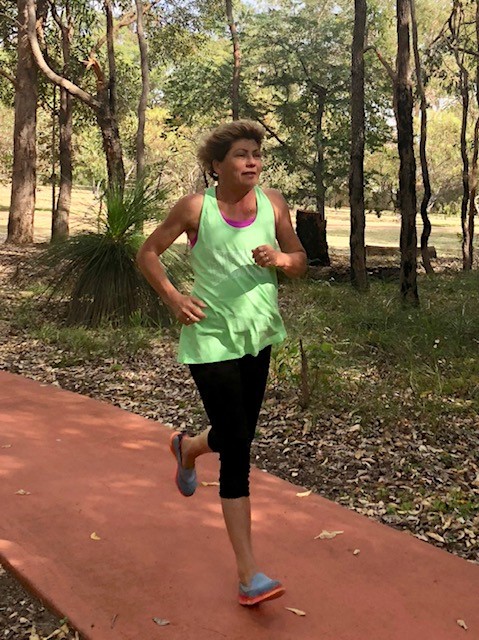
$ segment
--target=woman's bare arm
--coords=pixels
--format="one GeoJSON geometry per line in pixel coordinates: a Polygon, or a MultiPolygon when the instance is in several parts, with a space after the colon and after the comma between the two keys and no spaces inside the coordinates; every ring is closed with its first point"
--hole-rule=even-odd
{"type": "Polygon", "coordinates": [[[161,298],[172,310],[176,318],[186,324],[199,321],[206,316],[202,310],[206,305],[201,301],[191,296],[185,296],[176,289],[168,278],[164,268],[159,258],[164,251],[169,248],[180,235],[192,228],[197,227],[203,199],[202,194],[194,194],[180,199],[174,206],[167,217],[144,242],[137,255],[137,263],[142,273],[161,298]]]}
{"type": "Polygon", "coordinates": [[[271,201],[275,212],[276,228],[276,237],[281,250],[282,251],[278,251],[268,245],[263,245],[256,248],[253,252],[253,256],[258,264],[265,267],[273,266],[282,270],[288,277],[295,278],[303,276],[306,272],[307,268],[307,260],[305,251],[293,229],[289,212],[289,207],[280,192],[274,189],[265,189],[265,193],[271,201]]]}

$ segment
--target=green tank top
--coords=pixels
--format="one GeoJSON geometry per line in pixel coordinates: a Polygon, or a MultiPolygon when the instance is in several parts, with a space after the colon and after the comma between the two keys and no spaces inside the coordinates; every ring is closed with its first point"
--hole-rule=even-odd
{"type": "Polygon", "coordinates": [[[267,346],[281,342],[286,334],[278,308],[277,293],[277,278],[275,268],[264,268],[255,264],[251,251],[264,243],[276,247],[274,210],[270,201],[260,188],[255,187],[257,210],[256,219],[248,226],[237,228],[229,225],[221,214],[216,198],[216,189],[212,188],[206,189],[200,219],[197,240],[191,251],[191,263],[194,275],[192,295],[203,301],[208,307],[203,311],[207,317],[196,323],[182,326],[179,344],[178,362],[192,364],[218,362],[242,357],[247,354],[256,355],[267,346]]]}

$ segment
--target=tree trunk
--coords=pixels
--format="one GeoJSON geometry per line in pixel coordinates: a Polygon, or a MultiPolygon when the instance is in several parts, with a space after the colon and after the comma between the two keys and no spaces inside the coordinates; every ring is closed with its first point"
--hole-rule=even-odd
{"type": "Polygon", "coordinates": [[[103,147],[106,157],[109,187],[112,188],[118,188],[123,191],[125,180],[125,173],[118,124],[116,116],[111,113],[108,102],[105,102],[96,112],[97,121],[101,130],[103,147]]]}
{"type": "Polygon", "coordinates": [[[78,98],[94,111],[101,130],[108,171],[109,187],[124,189],[125,175],[116,108],[116,89],[114,55],[112,43],[113,33],[112,14],[109,0],[105,0],[105,9],[107,16],[107,38],[110,42],[109,49],[110,78],[108,82],[105,81],[104,75],[97,60],[92,59],[88,62],[88,66],[93,68],[97,78],[97,95],[93,96],[62,76],[54,72],[47,64],[40,48],[36,32],[35,15],[35,0],[24,0],[28,9],[28,36],[35,60],[42,73],[52,82],[64,88],[74,97],[78,98]]]}
{"type": "MultiPolygon", "coordinates": [[[[52,221],[52,242],[66,240],[69,235],[69,219],[71,204],[72,182],[72,144],[73,122],[73,111],[72,96],[64,87],[60,85],[59,133],[59,153],[60,171],[59,194],[52,221]]],[[[73,23],[68,4],[66,10],[66,24],[60,24],[62,43],[63,67],[63,76],[68,77],[70,68],[71,48],[73,33],[73,23]]]]}
{"type": "Polygon", "coordinates": [[[409,0],[397,0],[397,35],[398,39],[397,54],[397,76],[396,91],[398,148],[400,161],[399,180],[399,200],[401,215],[401,235],[400,239],[401,259],[400,286],[402,299],[406,302],[417,305],[419,301],[417,286],[417,252],[416,245],[417,241],[416,224],[417,203],[416,196],[416,168],[413,139],[413,101],[409,67],[410,51],[409,29],[410,25],[410,7],[409,0]]]}
{"type": "Polygon", "coordinates": [[[51,158],[51,184],[52,206],[51,210],[52,212],[52,225],[56,204],[56,169],[57,143],[56,139],[57,117],[57,89],[56,85],[53,85],[52,90],[53,95],[52,116],[52,123],[51,158]]]}
{"type": "Polygon", "coordinates": [[[467,245],[466,249],[467,261],[464,268],[468,270],[472,270],[473,262],[474,224],[476,212],[476,200],[478,180],[479,133],[479,118],[477,118],[475,124],[473,140],[473,154],[470,171],[469,182],[469,203],[467,219],[465,223],[467,226],[467,245]]]}
{"type": "Polygon", "coordinates": [[[145,172],[145,142],[144,138],[146,118],[146,110],[149,91],[148,47],[145,37],[144,30],[143,9],[141,0],[135,0],[137,13],[137,34],[140,53],[141,66],[142,88],[138,109],[138,125],[136,137],[136,174],[137,180],[143,180],[145,172]]]}
{"type": "MultiPolygon", "coordinates": [[[[475,218],[477,211],[476,201],[478,180],[479,133],[479,116],[475,123],[473,143],[473,154],[471,166],[469,186],[469,207],[467,224],[468,236],[467,238],[468,242],[467,252],[468,260],[468,269],[472,269],[473,265],[474,233],[474,228],[475,218]]],[[[479,0],[476,0],[476,13],[475,17],[476,39],[476,49],[479,48],[479,0]]],[[[479,58],[476,56],[476,100],[479,106],[479,58]]]]}
{"type": "Polygon", "coordinates": [[[61,86],[60,93],[59,126],[60,130],[59,135],[59,148],[60,178],[58,198],[52,221],[52,242],[64,240],[68,238],[69,234],[69,217],[71,205],[72,181],[72,143],[73,121],[72,96],[61,86]]]}
{"type": "Polygon", "coordinates": [[[469,74],[463,65],[460,66],[460,87],[462,106],[461,134],[460,138],[462,163],[463,167],[462,174],[462,180],[463,192],[461,206],[462,247],[463,269],[468,271],[472,266],[469,250],[470,245],[469,232],[467,221],[467,216],[470,193],[469,184],[469,160],[467,148],[467,126],[469,110],[469,74]]]}
{"type": "Polygon", "coordinates": [[[232,112],[233,120],[239,120],[239,93],[240,79],[241,57],[239,38],[233,14],[232,0],[225,0],[226,14],[233,45],[233,71],[231,95],[232,103],[232,112]]]}
{"type": "Polygon", "coordinates": [[[313,266],[330,266],[330,261],[327,242],[326,229],[327,221],[323,218],[319,212],[298,210],[296,216],[296,229],[298,237],[302,244],[306,252],[309,264],[313,266]]]}
{"type": "Polygon", "coordinates": [[[411,16],[413,39],[413,44],[418,92],[420,99],[421,122],[420,129],[420,159],[424,192],[421,204],[421,216],[423,224],[423,230],[421,236],[421,252],[423,265],[427,274],[435,272],[431,266],[430,255],[428,249],[428,243],[431,232],[431,225],[428,213],[428,207],[431,196],[431,190],[426,149],[427,141],[427,104],[424,87],[422,79],[422,71],[419,54],[418,37],[418,32],[415,8],[415,0],[410,0],[411,8],[411,16]]]}
{"type": "Polygon", "coordinates": [[[364,53],[367,7],[366,0],[355,0],[355,20],[352,51],[351,111],[351,151],[349,189],[351,219],[350,242],[350,254],[351,282],[358,290],[363,291],[368,288],[366,265],[365,238],[364,176],[365,115],[364,98],[364,53]]]}
{"type": "Polygon", "coordinates": [[[32,243],[34,239],[33,230],[35,203],[36,179],[36,133],[38,89],[37,84],[37,68],[34,61],[25,29],[27,23],[26,0],[17,0],[18,16],[18,23],[17,63],[15,89],[15,114],[13,148],[13,159],[11,197],[8,226],[7,243],[22,244],[32,243]]]}
{"type": "Polygon", "coordinates": [[[108,174],[110,187],[118,188],[123,192],[125,181],[125,174],[118,122],[117,103],[117,84],[116,63],[114,51],[114,36],[113,13],[111,0],[104,0],[104,6],[106,18],[107,45],[109,74],[108,81],[108,90],[106,99],[102,100],[102,107],[97,114],[97,120],[100,125],[102,132],[103,146],[106,153],[108,174]],[[104,123],[102,127],[100,123],[104,123]]]}
{"type": "MultiPolygon", "coordinates": [[[[325,197],[326,189],[324,183],[324,154],[322,125],[324,112],[324,106],[326,98],[326,89],[320,85],[313,87],[317,102],[317,112],[315,142],[316,148],[316,159],[314,165],[316,211],[309,214],[314,216],[314,221],[317,228],[317,238],[318,246],[314,254],[308,255],[311,264],[318,264],[322,266],[330,266],[329,250],[327,242],[327,235],[326,231],[327,223],[325,215],[325,197]]],[[[302,224],[297,227],[302,231],[302,224]]]]}

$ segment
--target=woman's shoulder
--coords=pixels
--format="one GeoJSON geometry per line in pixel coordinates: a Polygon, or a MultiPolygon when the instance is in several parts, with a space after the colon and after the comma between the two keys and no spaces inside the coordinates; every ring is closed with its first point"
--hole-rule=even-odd
{"type": "Polygon", "coordinates": [[[283,209],[289,210],[287,203],[281,192],[277,189],[264,187],[262,189],[263,193],[267,196],[273,206],[276,213],[277,213],[283,209]]]}
{"type": "Polygon", "coordinates": [[[193,212],[195,211],[200,212],[203,204],[205,192],[204,191],[186,195],[179,199],[176,203],[175,207],[182,208],[183,210],[187,210],[193,212]]]}
{"type": "Polygon", "coordinates": [[[199,219],[202,210],[204,198],[204,192],[199,192],[197,193],[189,194],[182,197],[175,203],[170,213],[175,217],[181,218],[187,225],[191,224],[194,220],[199,219]]]}

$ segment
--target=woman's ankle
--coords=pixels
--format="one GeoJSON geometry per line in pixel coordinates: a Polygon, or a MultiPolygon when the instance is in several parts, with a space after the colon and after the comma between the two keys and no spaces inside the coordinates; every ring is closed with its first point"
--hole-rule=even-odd
{"type": "Polygon", "coordinates": [[[193,439],[188,436],[183,436],[181,446],[181,451],[182,465],[185,469],[194,468],[195,464],[194,446],[193,439]]]}
{"type": "Polygon", "coordinates": [[[239,582],[245,586],[249,585],[253,577],[258,571],[256,565],[251,565],[247,567],[238,568],[238,574],[239,582]]]}

